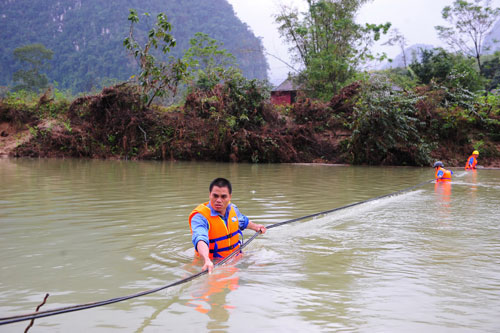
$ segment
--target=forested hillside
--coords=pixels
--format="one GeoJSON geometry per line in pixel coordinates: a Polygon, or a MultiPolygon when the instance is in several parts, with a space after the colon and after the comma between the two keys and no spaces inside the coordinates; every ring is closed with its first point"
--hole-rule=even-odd
{"type": "Polygon", "coordinates": [[[236,17],[232,7],[226,0],[123,0],[117,1],[83,0],[61,0],[57,1],[35,0],[0,0],[0,86],[12,84],[12,74],[20,68],[13,55],[14,49],[29,44],[40,43],[55,53],[50,63],[50,69],[44,71],[50,82],[57,81],[59,89],[70,89],[76,92],[92,90],[111,80],[125,80],[135,73],[137,64],[133,58],[129,56],[123,45],[123,39],[127,36],[129,29],[128,15],[130,7],[136,9],[140,14],[147,12],[152,15],[148,18],[141,18],[141,23],[138,27],[139,36],[153,26],[157,12],[164,12],[173,26],[173,34],[177,41],[177,45],[170,54],[179,57],[189,46],[189,40],[197,32],[202,32],[224,43],[224,47],[237,58],[237,62],[247,78],[265,79],[267,75],[267,63],[262,50],[262,43],[247,26],[236,17]]]}

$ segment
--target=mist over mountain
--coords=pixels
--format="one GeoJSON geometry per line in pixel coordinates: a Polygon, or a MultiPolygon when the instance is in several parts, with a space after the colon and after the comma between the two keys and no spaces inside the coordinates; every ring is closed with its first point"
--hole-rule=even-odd
{"type": "Polygon", "coordinates": [[[496,51],[500,51],[500,20],[495,23],[495,24],[492,29],[487,35],[485,38],[484,42],[484,46],[487,50],[486,49],[486,54],[492,54],[496,51]]]}
{"type": "Polygon", "coordinates": [[[429,44],[415,44],[405,48],[404,53],[402,52],[393,59],[392,58],[392,62],[385,62],[381,68],[384,69],[396,68],[405,67],[405,63],[404,58],[406,55],[406,65],[408,65],[415,61],[420,61],[422,53],[422,50],[430,50],[434,48],[434,46],[429,44]]]}
{"type": "Polygon", "coordinates": [[[123,45],[124,38],[128,35],[130,26],[127,20],[130,8],[136,9],[140,15],[147,11],[151,16],[140,16],[141,21],[136,30],[136,35],[146,41],[146,32],[154,25],[158,12],[164,12],[173,27],[172,33],[178,42],[169,55],[180,57],[189,46],[189,40],[198,32],[202,32],[223,43],[225,48],[237,58],[237,63],[247,78],[266,79],[268,66],[264,53],[261,40],[255,36],[248,26],[238,19],[231,5],[225,0],[110,0],[106,1],[94,0],[60,0],[56,1],[36,0],[0,0],[0,85],[12,85],[12,74],[22,66],[14,61],[13,49],[30,44],[40,43],[55,53],[49,69],[44,71],[50,81],[56,81],[59,88],[70,89],[76,92],[91,90],[110,80],[126,80],[137,71],[137,64],[135,59],[129,55],[123,45]]]}
{"type": "MultiPolygon", "coordinates": [[[[492,54],[500,50],[500,20],[495,24],[490,32],[485,36],[483,44],[483,54],[492,54]]],[[[437,47],[429,44],[414,44],[405,49],[406,61],[408,65],[412,63],[415,59],[420,61],[421,57],[421,50],[431,50],[437,47]]],[[[404,67],[404,60],[403,52],[402,52],[392,59],[392,62],[387,61],[381,64],[379,68],[382,69],[386,69],[404,67]]]]}

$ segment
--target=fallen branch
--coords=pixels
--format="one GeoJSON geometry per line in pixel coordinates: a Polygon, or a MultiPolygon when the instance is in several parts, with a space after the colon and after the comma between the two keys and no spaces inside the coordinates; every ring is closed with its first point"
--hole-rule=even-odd
{"type": "MultiPolygon", "coordinates": [[[[45,304],[47,299],[49,295],[48,293],[47,293],[44,298],[42,303],[37,306],[36,311],[37,313],[41,307],[45,304]]],[[[34,322],[35,319],[32,319],[30,323],[26,329],[25,329],[24,333],[27,333],[29,329],[33,326],[34,322]]]]}

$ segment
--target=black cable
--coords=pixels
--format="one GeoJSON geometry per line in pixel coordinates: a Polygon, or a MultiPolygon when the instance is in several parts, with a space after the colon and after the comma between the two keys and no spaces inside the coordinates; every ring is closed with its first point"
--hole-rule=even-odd
{"type": "MultiPolygon", "coordinates": [[[[129,295],[96,302],[77,305],[48,310],[26,314],[0,318],[0,326],[17,322],[51,316],[71,312],[92,308],[115,303],[150,294],[178,285],[183,284],[208,273],[208,271],[204,270],[181,280],[156,288],[129,295]]],[[[323,215],[362,204],[372,201],[400,194],[434,181],[434,179],[432,179],[396,192],[357,202],[333,209],[293,219],[273,224],[265,228],[270,229],[287,224],[323,215]]],[[[222,265],[239,253],[239,251],[235,251],[225,258],[214,265],[218,266],[222,265]]],[[[244,248],[260,234],[258,231],[253,236],[241,245],[240,249],[244,248]]]]}

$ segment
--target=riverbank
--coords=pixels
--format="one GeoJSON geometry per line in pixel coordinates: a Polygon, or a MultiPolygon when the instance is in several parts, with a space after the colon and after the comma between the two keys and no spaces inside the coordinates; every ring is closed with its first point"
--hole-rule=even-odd
{"type": "Polygon", "coordinates": [[[101,94],[78,98],[68,105],[53,109],[50,104],[38,102],[31,106],[12,107],[6,103],[0,103],[0,120],[4,127],[0,155],[16,157],[61,157],[164,160],[183,160],[267,163],[317,162],[332,163],[346,163],[339,146],[341,141],[348,134],[338,126],[337,130],[330,126],[325,130],[315,130],[316,123],[298,124],[291,117],[279,112],[266,102],[256,106],[249,114],[230,114],[223,106],[227,108],[228,102],[215,100],[212,96],[194,95],[188,96],[185,105],[173,110],[166,110],[160,107],[146,108],[140,102],[140,98],[135,87],[123,85],[104,89],[101,94]]]}
{"type": "Polygon", "coordinates": [[[489,111],[487,119],[482,115],[467,114],[456,108],[448,110],[430,106],[430,101],[423,98],[419,101],[417,112],[412,118],[395,118],[393,127],[402,122],[415,126],[413,136],[400,134],[397,127],[392,132],[385,119],[394,116],[372,111],[363,113],[359,111],[359,83],[344,89],[327,104],[303,98],[290,107],[276,107],[266,101],[245,108],[245,113],[231,107],[232,102],[221,92],[197,92],[188,96],[184,105],[168,109],[156,106],[148,109],[141,104],[141,97],[135,86],[123,85],[106,88],[99,94],[81,97],[71,101],[57,101],[45,94],[31,104],[4,99],[0,101],[0,156],[6,157],[127,159],[278,163],[370,164],[375,165],[429,165],[436,160],[442,160],[446,166],[461,167],[473,149],[480,149],[479,164],[485,167],[500,167],[500,143],[496,141],[500,132],[498,110],[489,111]]]}

